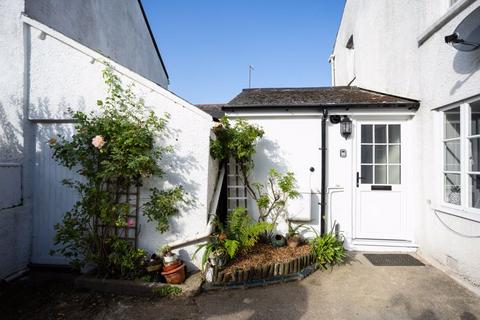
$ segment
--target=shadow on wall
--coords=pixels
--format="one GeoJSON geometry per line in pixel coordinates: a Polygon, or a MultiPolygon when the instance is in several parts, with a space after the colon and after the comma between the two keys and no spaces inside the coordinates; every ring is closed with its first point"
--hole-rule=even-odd
{"type": "Polygon", "coordinates": [[[454,71],[458,74],[465,75],[467,76],[462,80],[458,80],[451,89],[450,92],[451,95],[455,94],[457,90],[459,90],[476,72],[480,70],[480,49],[470,52],[466,52],[458,51],[454,57],[453,66],[454,71]]]}
{"type": "MultiPolygon", "coordinates": [[[[35,208],[37,215],[48,215],[49,226],[41,226],[49,229],[41,233],[50,240],[54,236],[53,225],[61,220],[65,213],[72,208],[78,197],[72,194],[76,192],[62,185],[62,180],[66,178],[81,179],[81,176],[72,170],[67,169],[55,162],[48,141],[53,138],[63,137],[68,140],[74,133],[73,123],[37,123],[36,128],[35,159],[37,170],[47,171],[43,168],[49,168],[48,174],[37,173],[40,178],[35,181],[36,186],[44,185],[40,190],[36,189],[36,202],[42,202],[35,208]],[[48,203],[50,196],[61,202],[53,206],[48,203]],[[71,194],[64,197],[64,193],[71,194]]],[[[174,152],[165,155],[161,161],[161,165],[165,172],[165,176],[161,179],[155,178],[146,180],[141,192],[141,201],[145,202],[150,194],[149,190],[152,186],[158,188],[182,185],[192,202],[179,210],[181,215],[194,211],[199,205],[195,201],[198,197],[199,183],[191,178],[191,172],[202,168],[192,154],[180,155],[177,151],[180,147],[178,142],[181,131],[168,127],[166,134],[158,139],[157,143],[172,145],[174,152]]],[[[66,99],[62,99],[55,114],[51,111],[52,107],[49,99],[45,97],[37,99],[31,107],[35,112],[35,118],[42,119],[70,119],[66,112],[71,105],[67,104],[66,99]]],[[[186,232],[181,222],[176,219],[171,219],[170,231],[164,235],[155,230],[155,223],[146,224],[145,219],[141,219],[143,225],[140,226],[140,236],[155,235],[154,240],[164,243],[164,236],[171,234],[186,232]]],[[[86,111],[84,99],[79,99],[78,104],[71,108],[80,111],[86,111]]],[[[46,253],[52,248],[45,248],[46,253]]]]}
{"type": "Polygon", "coordinates": [[[18,125],[15,125],[8,115],[2,103],[0,101],[0,161],[19,161],[23,156],[23,126],[22,101],[11,96],[9,105],[12,106],[10,110],[16,110],[16,117],[18,121],[18,125]]]}
{"type": "Polygon", "coordinates": [[[255,164],[254,180],[262,183],[266,181],[268,176],[269,170],[273,168],[277,169],[281,173],[286,173],[289,169],[287,165],[286,161],[279,145],[276,141],[271,140],[267,138],[262,138],[259,142],[256,149],[256,153],[253,160],[255,164]]]}

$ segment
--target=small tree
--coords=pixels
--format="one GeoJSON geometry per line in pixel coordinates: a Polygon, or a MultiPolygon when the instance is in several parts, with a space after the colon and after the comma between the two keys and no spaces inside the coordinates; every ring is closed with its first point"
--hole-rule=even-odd
{"type": "MultiPolygon", "coordinates": [[[[140,187],[144,178],[164,176],[164,170],[159,164],[164,154],[172,151],[172,146],[160,146],[155,142],[156,138],[165,134],[169,116],[165,113],[161,118],[146,107],[143,100],[135,96],[131,85],[124,89],[120,80],[108,65],[103,73],[108,95],[106,99],[96,101],[101,113],[72,112],[72,116],[75,121],[75,133],[71,138],[60,137],[59,141],[52,139],[51,144],[54,159],[69,169],[75,169],[83,177],[77,181],[67,180],[63,182],[78,191],[81,199],[65,215],[62,222],[55,226],[56,232],[55,243],[62,246],[57,251],[70,259],[75,266],[80,267],[88,263],[94,263],[101,274],[127,278],[135,278],[145,255],[144,250],[135,248],[128,242],[116,234],[115,229],[125,227],[128,222],[128,216],[132,209],[130,204],[119,202],[119,194],[126,194],[131,187],[140,187]]],[[[184,193],[181,185],[170,189],[160,190],[156,188],[151,188],[149,199],[145,204],[143,212],[149,221],[156,222],[157,230],[164,232],[168,230],[168,217],[178,214],[178,204],[184,201],[184,193]]]]}
{"type": "Polygon", "coordinates": [[[259,209],[259,221],[267,221],[269,218],[273,225],[276,225],[279,217],[282,217],[287,220],[286,211],[287,200],[298,198],[300,194],[295,188],[295,178],[293,172],[287,172],[285,175],[272,168],[269,172],[268,178],[266,184],[255,183],[253,185],[256,190],[256,202],[259,209]]]}
{"type": "Polygon", "coordinates": [[[232,159],[239,165],[241,177],[247,189],[249,195],[255,200],[259,210],[259,221],[266,221],[269,219],[275,226],[279,217],[285,214],[287,201],[298,197],[299,193],[295,189],[295,178],[293,173],[289,172],[282,174],[274,169],[270,169],[266,184],[251,181],[250,176],[254,166],[252,159],[256,151],[257,142],[263,137],[264,133],[263,129],[258,126],[250,124],[246,121],[241,119],[237,120],[232,124],[227,117],[223,117],[220,121],[223,127],[217,134],[217,139],[211,141],[211,153],[214,158],[224,161],[232,159]]]}

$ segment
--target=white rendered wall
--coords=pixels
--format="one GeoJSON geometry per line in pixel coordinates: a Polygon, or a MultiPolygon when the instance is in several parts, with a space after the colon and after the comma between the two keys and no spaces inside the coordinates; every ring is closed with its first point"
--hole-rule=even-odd
{"type": "MultiPolygon", "coordinates": [[[[289,116],[285,114],[278,115],[240,116],[251,123],[261,126],[265,132],[264,137],[259,141],[256,153],[253,159],[255,166],[251,181],[265,183],[270,169],[274,168],[283,174],[289,171],[293,172],[297,181],[297,190],[302,193],[312,193],[311,200],[311,221],[301,221],[319,231],[320,223],[319,214],[320,210],[321,168],[321,115],[307,116],[289,116]],[[315,172],[309,171],[312,166],[315,172]]],[[[258,209],[253,199],[249,199],[248,206],[249,211],[256,219],[258,216],[258,209]]],[[[286,232],[288,228],[284,221],[279,221],[278,232],[286,232]]],[[[234,118],[238,113],[233,113],[227,116],[234,118]]]]}
{"type": "MultiPolygon", "coordinates": [[[[29,125],[34,127],[36,123],[45,123],[53,119],[68,119],[67,108],[84,111],[97,110],[96,101],[105,97],[105,87],[101,73],[105,66],[100,61],[108,59],[43,25],[21,15],[22,7],[6,16],[13,18],[4,29],[10,31],[6,42],[0,42],[1,46],[9,51],[1,50],[0,54],[5,56],[3,60],[12,62],[12,67],[1,74],[0,81],[4,84],[0,98],[1,104],[21,101],[16,105],[9,105],[7,123],[15,125],[20,121],[17,114],[22,114],[23,86],[25,82],[29,88],[26,97],[30,105],[29,125]],[[22,53],[24,49],[27,54],[26,65],[28,77],[24,81],[22,72],[24,61],[22,53]],[[25,45],[23,41],[23,31],[24,25],[26,30],[25,45]],[[41,30],[46,33],[45,40],[41,39],[41,30]]],[[[210,161],[209,148],[211,117],[185,101],[150,81],[113,62],[109,61],[119,73],[124,84],[134,83],[137,94],[145,99],[146,105],[151,107],[160,115],[167,111],[170,116],[169,124],[170,136],[158,142],[172,145],[175,151],[164,160],[164,167],[167,173],[164,180],[153,179],[146,182],[142,193],[145,198],[150,187],[155,186],[182,185],[194,203],[182,209],[180,216],[171,220],[171,231],[160,235],[153,224],[140,219],[141,229],[139,245],[150,251],[154,251],[166,243],[201,234],[206,230],[208,204],[212,193],[208,167],[214,167],[216,163],[210,161]]],[[[31,210],[21,207],[1,211],[0,253],[3,257],[0,266],[0,278],[25,267],[30,260],[30,247],[32,239],[31,210]]],[[[24,171],[24,178],[28,185],[32,185],[34,174],[28,170],[34,169],[35,137],[30,135],[25,136],[26,153],[29,160],[24,171]]],[[[195,249],[194,244],[180,250],[181,257],[191,265],[190,255],[195,249]]],[[[48,214],[48,212],[40,212],[34,208],[35,215],[48,214]]],[[[19,140],[23,142],[21,129],[18,133],[19,140]]],[[[7,21],[2,18],[0,22],[5,25],[7,21]]],[[[41,248],[48,253],[51,248],[41,248]]],[[[13,11],[13,5],[5,8],[13,11]]],[[[21,155],[17,158],[22,161],[21,155]]]]}
{"type": "Polygon", "coordinates": [[[0,78],[0,163],[2,174],[0,178],[0,189],[9,188],[24,191],[19,194],[1,194],[0,221],[0,280],[24,268],[28,264],[30,252],[31,228],[31,217],[29,213],[30,198],[28,194],[28,186],[22,180],[20,172],[26,173],[24,165],[24,110],[23,106],[24,92],[23,69],[24,71],[23,26],[20,20],[20,13],[24,10],[23,1],[8,0],[0,2],[0,29],[2,33],[0,40],[0,60],[2,64],[0,78]]]}
{"type": "Polygon", "coordinates": [[[454,233],[443,225],[436,216],[433,208],[442,208],[443,191],[442,170],[443,153],[441,139],[442,114],[432,110],[449,104],[480,95],[480,50],[469,53],[459,52],[444,42],[444,36],[451,34],[459,23],[472,11],[480,5],[478,1],[459,0],[459,5],[472,3],[446,24],[438,25],[439,29],[420,46],[417,40],[442,16],[449,13],[447,4],[442,1],[382,1],[348,0],[334,50],[336,85],[344,85],[349,81],[347,66],[344,58],[347,54],[345,43],[351,33],[355,35],[356,79],[353,84],[370,89],[417,99],[421,101],[421,106],[411,122],[413,133],[411,146],[416,165],[412,169],[412,176],[417,178],[408,186],[412,191],[411,205],[415,216],[415,239],[419,247],[419,252],[426,258],[463,279],[472,286],[480,287],[480,239],[465,236],[480,235],[480,224],[460,218],[439,214],[446,224],[458,233],[454,233]]]}

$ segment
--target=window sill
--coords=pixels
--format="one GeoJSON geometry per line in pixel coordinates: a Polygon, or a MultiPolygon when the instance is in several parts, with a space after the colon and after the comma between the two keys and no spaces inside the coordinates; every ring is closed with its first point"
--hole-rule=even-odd
{"type": "Polygon", "coordinates": [[[433,210],[450,216],[455,217],[473,222],[480,223],[480,209],[468,208],[442,203],[443,204],[432,206],[433,210]]]}
{"type": "Polygon", "coordinates": [[[442,17],[435,22],[423,32],[421,34],[418,38],[417,43],[418,41],[418,47],[422,46],[425,42],[450,21],[471,4],[477,0],[460,0],[452,6],[442,17]]]}

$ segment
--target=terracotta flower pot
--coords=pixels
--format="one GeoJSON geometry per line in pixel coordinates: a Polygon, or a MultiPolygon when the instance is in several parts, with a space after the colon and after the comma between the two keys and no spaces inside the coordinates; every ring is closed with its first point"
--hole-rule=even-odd
{"type": "Polygon", "coordinates": [[[184,263],[181,263],[181,265],[172,270],[160,273],[166,278],[167,283],[172,284],[180,284],[184,282],[185,278],[185,267],[184,263]]]}
{"type": "Polygon", "coordinates": [[[179,260],[177,260],[171,263],[165,264],[163,268],[163,272],[167,272],[172,270],[175,269],[183,263],[179,260]]]}
{"type": "Polygon", "coordinates": [[[294,248],[298,246],[300,242],[300,239],[296,237],[290,237],[292,238],[288,238],[287,241],[288,247],[294,248]]]}

